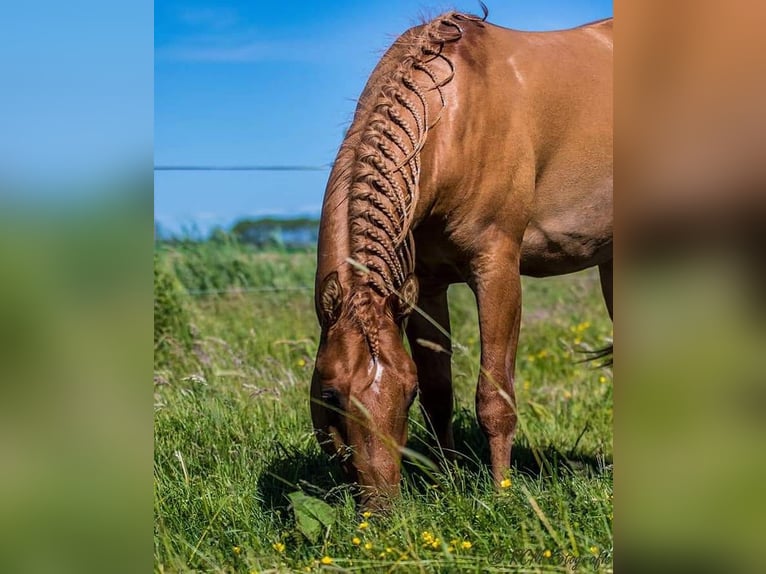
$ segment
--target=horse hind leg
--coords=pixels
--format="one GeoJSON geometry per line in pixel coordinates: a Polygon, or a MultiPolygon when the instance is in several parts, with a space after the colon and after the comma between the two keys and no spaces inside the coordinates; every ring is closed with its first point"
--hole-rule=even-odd
{"type": "MultiPolygon", "coordinates": [[[[603,296],[610,318],[613,322],[613,259],[607,262],[599,265],[599,271],[601,287],[603,296]]],[[[607,347],[596,351],[592,357],[595,360],[604,358],[605,360],[601,366],[608,366],[612,364],[613,360],[613,343],[607,347]]]]}
{"type": "Polygon", "coordinates": [[[446,286],[435,292],[422,291],[417,306],[443,329],[438,328],[415,310],[408,321],[407,334],[418,373],[419,397],[422,411],[429,429],[433,433],[435,452],[448,460],[454,458],[454,441],[452,429],[453,399],[451,364],[451,349],[449,313],[446,286]]]}
{"type": "Polygon", "coordinates": [[[602,292],[604,299],[610,317],[613,321],[613,260],[609,260],[608,262],[599,265],[599,273],[602,292]]]}

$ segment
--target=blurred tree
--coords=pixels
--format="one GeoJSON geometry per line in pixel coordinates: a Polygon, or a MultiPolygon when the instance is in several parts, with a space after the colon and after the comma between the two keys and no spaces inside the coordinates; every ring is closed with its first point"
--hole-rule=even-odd
{"type": "Polygon", "coordinates": [[[315,245],[318,238],[319,220],[307,217],[290,219],[267,218],[257,219],[244,219],[237,222],[232,228],[232,234],[241,242],[250,244],[260,248],[267,247],[305,247],[315,245]]]}

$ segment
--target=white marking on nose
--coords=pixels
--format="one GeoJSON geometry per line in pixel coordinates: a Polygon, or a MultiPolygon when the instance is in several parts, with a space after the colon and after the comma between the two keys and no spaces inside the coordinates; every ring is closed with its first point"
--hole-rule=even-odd
{"type": "Polygon", "coordinates": [[[521,86],[525,86],[525,80],[517,66],[513,55],[508,58],[508,63],[509,63],[517,80],[521,86]]]}
{"type": "Polygon", "coordinates": [[[379,384],[382,378],[383,368],[381,364],[376,360],[374,361],[375,367],[375,375],[371,387],[375,394],[380,394],[380,388],[379,384]]]}

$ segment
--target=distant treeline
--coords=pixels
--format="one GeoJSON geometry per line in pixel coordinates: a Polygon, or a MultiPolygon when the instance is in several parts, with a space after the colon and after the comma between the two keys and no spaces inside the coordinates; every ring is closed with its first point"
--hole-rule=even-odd
{"type": "Polygon", "coordinates": [[[316,245],[318,238],[319,219],[307,217],[303,217],[287,219],[271,217],[253,219],[243,219],[236,222],[228,230],[221,227],[214,227],[206,237],[202,237],[197,234],[190,233],[179,236],[166,236],[155,224],[155,235],[157,240],[169,244],[194,242],[220,242],[234,239],[239,243],[251,245],[258,248],[299,248],[312,247],[316,245]]]}

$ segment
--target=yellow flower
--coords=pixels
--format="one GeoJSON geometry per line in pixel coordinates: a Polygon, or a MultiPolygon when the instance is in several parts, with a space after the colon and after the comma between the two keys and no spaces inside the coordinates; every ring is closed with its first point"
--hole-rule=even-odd
{"type": "Polygon", "coordinates": [[[284,544],[280,542],[277,542],[271,545],[278,553],[283,553],[285,550],[285,544],[284,544]]]}
{"type": "Polygon", "coordinates": [[[381,552],[379,555],[379,558],[385,558],[386,555],[385,552],[381,552]]]}
{"type": "Polygon", "coordinates": [[[361,542],[360,538],[356,537],[353,537],[352,539],[352,543],[357,546],[361,544],[361,542]]]}
{"type": "Polygon", "coordinates": [[[454,546],[450,545],[449,547],[448,545],[447,551],[450,553],[454,551],[454,546]]]}
{"type": "Polygon", "coordinates": [[[234,546],[233,549],[234,554],[239,555],[241,552],[241,548],[238,546],[234,546]]]}
{"type": "Polygon", "coordinates": [[[461,544],[461,548],[467,550],[471,548],[472,547],[472,543],[469,541],[463,541],[461,544]]]}
{"type": "Polygon", "coordinates": [[[372,516],[372,512],[368,511],[364,511],[366,512],[363,512],[362,516],[366,519],[370,518],[372,516]]]}
{"type": "Polygon", "coordinates": [[[439,547],[440,543],[440,539],[436,538],[430,544],[433,549],[435,549],[439,547]]]}
{"type": "Polygon", "coordinates": [[[433,539],[433,534],[429,532],[431,531],[424,531],[421,535],[422,540],[426,543],[430,543],[433,539]]]}
{"type": "Polygon", "coordinates": [[[545,348],[537,353],[537,358],[545,358],[548,354],[548,352],[545,348]]]}
{"type": "Polygon", "coordinates": [[[552,554],[550,550],[546,549],[543,553],[543,556],[546,558],[550,558],[552,554]]]}
{"type": "Polygon", "coordinates": [[[583,332],[589,328],[591,324],[587,321],[583,322],[582,322],[575,326],[570,327],[570,331],[573,333],[577,333],[578,334],[583,332]]]}
{"type": "Polygon", "coordinates": [[[511,487],[511,480],[507,478],[505,479],[503,479],[500,483],[501,488],[506,489],[510,487],[511,487]]]}
{"type": "Polygon", "coordinates": [[[387,547],[385,551],[387,552],[385,553],[393,553],[393,548],[389,547],[387,547]]]}
{"type": "Polygon", "coordinates": [[[563,397],[567,400],[572,398],[572,394],[569,390],[565,390],[563,393],[563,397]]]}
{"type": "Polygon", "coordinates": [[[582,342],[582,338],[580,337],[576,337],[574,340],[574,344],[577,345],[581,344],[582,342]]]}
{"type": "Polygon", "coordinates": [[[607,382],[607,378],[603,375],[599,377],[599,383],[604,384],[607,382]]]}
{"type": "Polygon", "coordinates": [[[371,542],[367,542],[364,544],[364,548],[367,550],[371,550],[373,548],[373,544],[371,542]]]}
{"type": "Polygon", "coordinates": [[[358,527],[360,530],[364,530],[368,528],[369,526],[369,522],[365,521],[364,521],[360,523],[358,527]]]}
{"type": "Polygon", "coordinates": [[[321,558],[321,563],[327,565],[332,564],[333,560],[332,558],[328,556],[325,556],[321,558]]]}
{"type": "Polygon", "coordinates": [[[297,361],[297,365],[300,367],[304,367],[306,365],[306,361],[302,358],[297,361]]]}
{"type": "Polygon", "coordinates": [[[595,546],[591,546],[589,549],[591,553],[591,554],[596,555],[598,554],[598,548],[595,546]]]}

